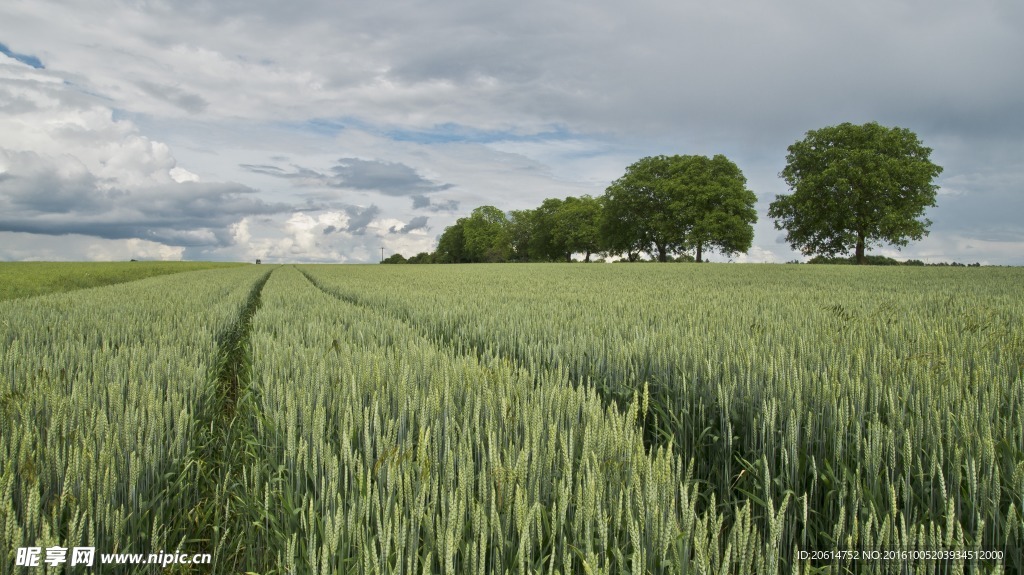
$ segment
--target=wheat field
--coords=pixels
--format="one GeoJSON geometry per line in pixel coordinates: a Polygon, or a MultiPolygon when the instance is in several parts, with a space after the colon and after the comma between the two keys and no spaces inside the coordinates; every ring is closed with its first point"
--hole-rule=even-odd
{"type": "Polygon", "coordinates": [[[735,265],[526,264],[443,266],[249,266],[186,272],[115,285],[0,302],[0,540],[1,573],[65,572],[60,568],[15,566],[15,549],[28,546],[212,553],[215,573],[1024,573],[1024,274],[1020,269],[735,265]]]}

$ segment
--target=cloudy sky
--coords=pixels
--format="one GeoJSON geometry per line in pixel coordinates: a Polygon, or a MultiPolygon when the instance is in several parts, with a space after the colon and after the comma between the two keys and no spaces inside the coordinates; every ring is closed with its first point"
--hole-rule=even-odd
{"type": "Polygon", "coordinates": [[[600,193],[635,160],[651,154],[726,154],[740,166],[759,199],[754,248],[739,261],[787,261],[797,257],[767,217],[768,204],[787,189],[779,176],[788,146],[812,129],[842,123],[875,121],[916,131],[943,170],[930,236],[902,250],[876,249],[875,253],[937,261],[1024,265],[1024,25],[1024,4],[1017,0],[861,0],[593,1],[589,2],[445,0],[420,1],[6,0],[0,6],[0,260],[164,259],[373,262],[385,253],[432,251],[443,228],[484,203],[508,210],[535,207],[545,198],[600,193]]]}

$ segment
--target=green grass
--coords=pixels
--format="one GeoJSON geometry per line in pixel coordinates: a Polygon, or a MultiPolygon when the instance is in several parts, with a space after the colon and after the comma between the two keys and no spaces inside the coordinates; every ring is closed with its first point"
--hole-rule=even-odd
{"type": "Polygon", "coordinates": [[[244,265],[239,263],[142,261],[138,262],[0,262],[0,301],[121,283],[151,277],[188,271],[244,265]]]}

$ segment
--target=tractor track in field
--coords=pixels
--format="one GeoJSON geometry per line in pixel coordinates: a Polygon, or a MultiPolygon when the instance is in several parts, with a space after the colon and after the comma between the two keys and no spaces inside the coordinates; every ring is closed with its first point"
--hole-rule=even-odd
{"type": "Polygon", "coordinates": [[[304,270],[296,268],[311,284],[325,294],[336,299],[400,322],[409,329],[435,346],[455,354],[467,356],[471,355],[482,361],[491,358],[502,359],[519,368],[529,369],[526,364],[517,354],[499,353],[489,353],[481,346],[467,343],[451,334],[437,334],[417,323],[401,312],[384,308],[354,295],[335,290],[322,284],[319,280],[304,270]]]}
{"type": "Polygon", "coordinates": [[[213,572],[237,572],[246,566],[240,564],[251,550],[246,548],[244,537],[247,526],[260,517],[253,511],[262,507],[262,502],[246,501],[246,492],[238,478],[250,467],[260,464],[254,451],[248,448],[255,440],[255,431],[251,425],[254,407],[251,401],[246,400],[253,374],[250,340],[253,318],[262,305],[261,293],[276,267],[256,281],[236,321],[219,338],[216,363],[212,375],[215,398],[197,420],[193,451],[182,479],[195,485],[197,495],[194,507],[183,514],[188,538],[214,554],[213,572]]]}
{"type": "Polygon", "coordinates": [[[252,377],[252,369],[250,353],[248,348],[252,325],[252,319],[262,304],[261,293],[274,270],[272,268],[254,285],[243,309],[234,325],[221,336],[217,355],[218,359],[216,382],[223,397],[221,409],[223,415],[230,420],[234,413],[242,387],[248,387],[252,377]]]}

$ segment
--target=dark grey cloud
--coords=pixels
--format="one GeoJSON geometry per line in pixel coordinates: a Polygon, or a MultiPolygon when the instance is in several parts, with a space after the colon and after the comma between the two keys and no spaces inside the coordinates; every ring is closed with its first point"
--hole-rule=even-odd
{"type": "Polygon", "coordinates": [[[1021,216],[1024,212],[1024,195],[1018,190],[1009,190],[998,188],[979,188],[963,195],[939,196],[937,200],[938,207],[930,211],[927,215],[933,222],[931,234],[955,233],[961,236],[992,242],[1024,242],[1024,230],[1021,226],[1021,216]]]}
{"type": "Polygon", "coordinates": [[[291,171],[288,171],[278,166],[266,164],[239,164],[240,167],[249,172],[271,176],[284,179],[300,181],[299,184],[331,186],[330,177],[320,172],[299,166],[291,166],[291,171]]]}
{"type": "Polygon", "coordinates": [[[326,173],[301,166],[293,165],[287,170],[278,166],[263,164],[240,164],[241,168],[251,172],[295,181],[301,185],[378,192],[385,195],[398,197],[423,194],[446,190],[452,188],[453,184],[440,184],[424,178],[413,168],[403,163],[353,158],[341,158],[326,173]]]}
{"type": "MultiPolygon", "coordinates": [[[[486,123],[515,127],[562,124],[574,131],[612,133],[625,137],[759,138],[766,128],[787,133],[818,127],[819,123],[922,113],[966,125],[979,125],[994,108],[1020,119],[1015,101],[1024,81],[1022,64],[1006,56],[1024,51],[1021,10],[1013,0],[990,0],[978,5],[941,0],[922,7],[906,1],[868,0],[854,4],[772,0],[698,4],[645,1],[629,6],[610,0],[599,0],[582,5],[528,0],[513,4],[444,1],[401,5],[365,3],[340,9],[326,0],[305,1],[301,10],[267,1],[219,3],[197,0],[174,10],[152,4],[138,10],[146,44],[164,51],[176,45],[202,45],[242,62],[267,64],[267,71],[294,69],[314,75],[324,90],[360,88],[359,101],[279,90],[247,94],[246,99],[285,97],[296,106],[319,106],[325,115],[352,115],[372,123],[383,109],[395,111],[390,120],[409,118],[419,124],[453,122],[475,127],[486,123]],[[417,87],[450,86],[436,95],[417,87]]],[[[195,70],[171,70],[183,76],[195,70]]]]}
{"type": "MultiPolygon", "coordinates": [[[[1021,11],[1009,2],[995,1],[976,6],[944,1],[929,4],[926,11],[910,3],[874,0],[853,4],[778,1],[693,4],[646,2],[627,8],[615,1],[589,2],[585,7],[528,0],[514,5],[439,2],[424,10],[397,11],[386,21],[371,7],[346,15],[345,29],[369,30],[368,56],[379,60],[395,87],[445,83],[456,88],[467,119],[476,111],[514,122],[564,123],[575,130],[616,133],[627,137],[727,141],[780,136],[843,121],[882,121],[981,126],[1020,130],[1023,115],[1015,97],[1024,90],[1024,63],[1008,54],[1024,52],[1021,11]]],[[[456,115],[440,103],[424,98],[422,104],[456,115]]],[[[487,121],[481,115],[468,122],[487,121]]]]}
{"type": "Polygon", "coordinates": [[[403,196],[441,191],[451,188],[453,184],[439,184],[426,179],[419,175],[415,169],[402,163],[352,158],[341,158],[331,170],[334,177],[334,186],[360,190],[375,191],[392,196],[403,196]]]}
{"type": "Polygon", "coordinates": [[[197,114],[206,110],[209,104],[205,99],[198,94],[187,92],[175,86],[142,81],[137,83],[137,86],[149,95],[178,107],[187,112],[197,114]]]}
{"type": "Polygon", "coordinates": [[[406,224],[400,228],[396,226],[392,226],[389,230],[391,233],[406,234],[412,231],[420,229],[427,229],[428,217],[424,216],[417,216],[413,218],[406,224]]]}
{"type": "Polygon", "coordinates": [[[145,239],[176,246],[226,246],[232,243],[231,225],[243,217],[288,212],[292,207],[285,204],[268,204],[261,200],[254,189],[239,184],[190,182],[158,184],[130,189],[113,186],[72,162],[61,164],[30,152],[6,154],[13,163],[0,181],[0,231],[57,235],[78,234],[108,239],[145,239]]]}
{"type": "Polygon", "coordinates": [[[364,208],[363,207],[351,206],[345,210],[349,217],[348,223],[346,231],[355,235],[363,235],[367,227],[380,212],[380,208],[374,204],[364,208]]]}
{"type": "Polygon", "coordinates": [[[459,209],[460,202],[453,199],[438,201],[424,195],[414,195],[410,197],[413,199],[412,205],[413,209],[422,210],[428,210],[434,212],[455,212],[459,209]]]}
{"type": "Polygon", "coordinates": [[[281,168],[273,165],[265,164],[239,164],[240,167],[250,172],[278,177],[289,177],[288,173],[281,168]]]}
{"type": "Polygon", "coordinates": [[[375,205],[371,205],[366,207],[350,205],[341,206],[349,218],[345,227],[341,227],[330,225],[326,226],[322,231],[323,235],[329,235],[338,232],[345,232],[355,235],[364,235],[369,224],[379,215],[381,211],[379,207],[375,205]]]}

